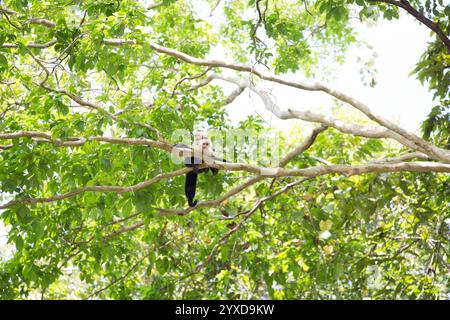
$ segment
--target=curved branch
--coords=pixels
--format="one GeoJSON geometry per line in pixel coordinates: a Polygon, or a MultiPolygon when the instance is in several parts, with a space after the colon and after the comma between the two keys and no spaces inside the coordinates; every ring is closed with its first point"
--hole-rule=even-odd
{"type": "Polygon", "coordinates": [[[385,162],[389,163],[406,161],[414,159],[431,160],[427,155],[417,152],[411,152],[413,153],[408,153],[403,155],[397,156],[399,157],[387,158],[377,159],[370,162],[371,163],[381,163],[385,162]]]}
{"type": "Polygon", "coordinates": [[[266,109],[282,120],[291,119],[299,119],[310,122],[320,123],[329,127],[332,127],[342,132],[369,138],[390,138],[391,136],[388,129],[380,127],[368,126],[363,126],[347,123],[329,116],[315,113],[311,111],[304,111],[289,109],[286,111],[282,110],[273,100],[267,92],[254,86],[250,81],[241,79],[234,77],[230,77],[219,74],[211,74],[208,76],[209,82],[215,79],[221,80],[238,85],[240,87],[247,87],[258,95],[261,99],[266,109]]]}
{"type": "Polygon", "coordinates": [[[12,144],[8,144],[10,145],[3,145],[5,146],[1,145],[0,146],[0,150],[7,150],[13,147],[14,145],[12,144]]]}
{"type": "Polygon", "coordinates": [[[191,80],[200,78],[204,76],[210,69],[209,67],[199,74],[192,76],[186,76],[181,79],[177,81],[172,90],[171,98],[172,96],[172,99],[175,94],[177,87],[183,82],[187,80],[191,80]]]}
{"type": "Polygon", "coordinates": [[[56,25],[55,23],[46,19],[40,18],[29,18],[28,20],[23,23],[26,24],[36,24],[45,26],[50,28],[54,28],[56,25]]]}
{"type": "MultiPolygon", "coordinates": [[[[27,43],[26,47],[30,48],[41,49],[50,47],[57,43],[57,40],[52,40],[45,43],[37,43],[31,42],[27,43]]],[[[17,48],[18,46],[17,44],[11,43],[4,43],[0,45],[1,48],[17,48]]]]}
{"type": "Polygon", "coordinates": [[[96,110],[111,117],[114,120],[121,123],[135,125],[143,127],[149,130],[154,133],[158,138],[161,141],[168,143],[167,141],[159,131],[159,130],[152,126],[142,122],[136,121],[130,121],[123,119],[119,118],[118,116],[95,104],[85,100],[71,92],[64,89],[55,89],[43,84],[39,84],[39,86],[49,91],[60,93],[65,95],[73,101],[77,103],[81,106],[96,110]]]}
{"type": "MultiPolygon", "coordinates": [[[[198,203],[195,207],[190,207],[186,209],[163,209],[159,208],[159,215],[167,216],[168,215],[184,215],[196,209],[208,207],[215,207],[219,205],[229,198],[256,183],[263,180],[265,178],[262,176],[257,176],[249,179],[247,181],[224,194],[217,199],[198,203]]],[[[295,157],[309,149],[316,139],[319,134],[327,129],[326,127],[322,126],[321,127],[315,128],[309,136],[297,147],[293,150],[288,153],[284,158],[280,160],[279,167],[283,167],[295,157]]]]}
{"type": "Polygon", "coordinates": [[[267,92],[254,86],[250,81],[241,79],[234,77],[225,76],[220,74],[210,74],[203,83],[207,84],[215,79],[226,81],[238,85],[240,88],[247,87],[258,95],[264,103],[265,108],[279,118],[284,120],[289,119],[299,119],[310,122],[320,123],[329,127],[333,127],[340,132],[368,138],[390,138],[395,140],[407,147],[415,150],[417,149],[423,152],[427,151],[419,147],[409,140],[384,127],[367,126],[363,126],[342,121],[333,117],[315,113],[311,111],[305,111],[289,109],[286,111],[282,110],[274,101],[267,92]]]}
{"type": "Polygon", "coordinates": [[[434,158],[438,159],[445,162],[450,163],[450,152],[446,150],[434,146],[418,136],[405,130],[388,120],[378,115],[376,115],[363,103],[343,93],[319,83],[311,84],[295,81],[287,80],[269,73],[257,70],[254,66],[250,65],[230,63],[218,60],[204,59],[193,57],[177,50],[164,47],[154,43],[149,44],[155,51],[169,55],[190,64],[212,67],[224,68],[253,74],[264,80],[279,83],[288,86],[303,90],[312,91],[321,91],[335,98],[352,106],[366,115],[370,119],[400,136],[408,140],[434,158]]]}
{"type": "MultiPolygon", "coordinates": [[[[431,162],[420,162],[368,163],[364,165],[339,165],[317,166],[301,169],[285,169],[280,166],[283,166],[295,156],[310,147],[318,133],[322,132],[326,128],[322,127],[316,129],[310,137],[303,144],[292,151],[284,158],[280,162],[279,167],[261,167],[253,165],[241,163],[229,163],[216,161],[209,162],[198,167],[211,167],[229,171],[245,171],[257,175],[245,183],[231,190],[217,199],[200,203],[195,208],[211,207],[217,205],[246,188],[263,179],[269,177],[277,177],[300,176],[310,178],[333,173],[343,174],[347,176],[358,175],[368,173],[401,172],[405,171],[418,172],[441,172],[450,173],[450,164],[446,164],[431,162]]],[[[4,209],[14,205],[44,203],[57,201],[72,197],[85,192],[115,192],[117,193],[132,192],[146,187],[161,180],[177,176],[182,175],[192,170],[192,168],[185,168],[163,174],[159,174],[151,179],[145,181],[132,186],[125,187],[117,186],[88,186],[71,191],[67,193],[46,198],[33,198],[13,200],[3,205],[0,205],[0,209],[4,209]]],[[[127,145],[134,144],[147,145],[151,143],[154,146],[168,151],[167,147],[181,155],[186,155],[192,153],[192,150],[185,150],[171,146],[167,146],[163,143],[145,139],[127,139],[98,137],[97,141],[105,141],[127,145]]],[[[33,136],[45,139],[50,139],[48,134],[37,132],[21,132],[12,134],[1,134],[0,139],[10,139],[16,137],[33,136]]],[[[170,210],[160,209],[160,215],[185,214],[195,209],[189,208],[185,210],[170,210]]]]}
{"type": "Polygon", "coordinates": [[[190,207],[186,209],[169,209],[157,208],[158,212],[158,215],[163,216],[181,215],[185,215],[189,213],[194,210],[209,207],[215,207],[219,205],[231,197],[247,188],[256,183],[263,180],[263,177],[257,176],[258,177],[253,177],[249,179],[244,183],[234,188],[222,195],[218,198],[214,200],[211,200],[198,203],[195,207],[190,207]]]}
{"type": "Polygon", "coordinates": [[[368,0],[371,2],[380,2],[392,5],[403,9],[416,19],[427,27],[438,36],[438,37],[446,47],[450,54],[450,40],[444,31],[440,28],[439,24],[428,18],[423,14],[417,10],[406,0],[368,0]]]}
{"type": "Polygon", "coordinates": [[[163,174],[159,174],[154,177],[150,179],[134,185],[125,187],[117,186],[89,186],[81,188],[59,195],[49,197],[45,198],[32,198],[13,200],[2,205],[0,205],[0,209],[5,209],[12,206],[17,205],[25,205],[41,203],[46,203],[53,202],[73,197],[80,194],[87,192],[114,192],[119,194],[129,192],[133,192],[147,187],[152,184],[156,183],[162,180],[182,175],[192,170],[192,168],[184,168],[175,171],[163,174]]]}
{"type": "Polygon", "coordinates": [[[106,235],[105,235],[104,239],[107,240],[117,236],[124,233],[128,232],[133,231],[145,225],[145,222],[141,221],[142,222],[138,222],[132,225],[126,226],[121,227],[120,229],[112,232],[106,235]]]}
{"type": "MultiPolygon", "coordinates": [[[[22,24],[36,24],[45,26],[50,28],[54,28],[56,25],[55,23],[46,19],[40,18],[35,18],[31,17],[22,24]]],[[[5,14],[14,15],[18,14],[19,13],[15,11],[7,8],[1,8],[0,11],[1,12],[5,14]]]]}

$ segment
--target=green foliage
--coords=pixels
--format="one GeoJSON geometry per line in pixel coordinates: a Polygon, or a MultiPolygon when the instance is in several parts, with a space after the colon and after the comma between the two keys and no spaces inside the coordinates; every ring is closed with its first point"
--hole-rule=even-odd
{"type": "Polygon", "coordinates": [[[423,122],[421,127],[425,138],[431,140],[438,145],[441,145],[445,148],[450,148],[450,101],[446,100],[442,101],[442,105],[438,105],[434,107],[428,115],[426,120],[423,122]]]}
{"type": "MultiPolygon", "coordinates": [[[[0,231],[5,233],[7,243],[0,247],[0,299],[48,298],[53,299],[99,298],[104,299],[231,299],[235,298],[258,299],[331,299],[394,298],[431,299],[448,297],[448,259],[450,183],[449,175],[404,173],[347,177],[330,175],[307,181],[265,202],[240,228],[234,229],[254,206],[256,200],[275,193],[293,181],[293,177],[263,180],[214,208],[197,209],[184,216],[158,214],[159,209],[185,208],[184,176],[163,180],[134,192],[86,192],[48,203],[19,205],[0,211],[0,231]]],[[[211,10],[218,1],[163,0],[162,5],[148,11],[135,1],[41,1],[4,0],[1,7],[16,11],[0,19],[0,43],[14,46],[0,48],[0,133],[25,131],[46,132],[60,144],[73,142],[73,136],[87,139],[83,146],[68,147],[26,137],[3,140],[0,152],[0,202],[51,197],[89,186],[130,186],[180,168],[166,152],[146,146],[102,143],[88,138],[100,136],[158,139],[153,126],[167,140],[176,129],[191,130],[200,123],[221,132],[231,129],[250,130],[262,134],[270,131],[259,116],[254,115],[233,126],[223,105],[227,99],[220,86],[210,85],[191,90],[192,79],[203,81],[205,69],[151,50],[151,41],[199,58],[214,58],[219,47],[230,61],[266,64],[278,73],[299,72],[315,76],[327,63],[343,61],[348,46],[359,41],[349,17],[396,19],[399,11],[385,4],[374,5],[364,0],[270,1],[257,12],[255,1],[224,1],[218,9],[221,21],[213,25],[198,3],[211,10]],[[53,28],[29,21],[30,16],[54,22],[53,28]],[[83,98],[84,106],[77,105],[64,91],[83,98]],[[127,45],[104,45],[108,39],[123,39],[127,45]],[[45,44],[55,39],[56,43],[45,48],[31,48],[30,43],[45,44]],[[38,62],[52,62],[48,77],[38,62]]],[[[401,151],[381,141],[345,135],[331,129],[320,135],[313,147],[287,164],[289,168],[304,168],[320,164],[320,158],[338,164],[361,164],[375,158],[397,155],[401,151]]],[[[432,42],[413,72],[442,100],[423,125],[425,136],[440,145],[449,145],[448,88],[448,54],[440,43],[432,42]]],[[[216,199],[248,178],[246,173],[220,172],[216,177],[207,172],[199,177],[197,196],[204,200],[216,199]]],[[[449,9],[439,1],[411,2],[441,23],[447,34],[449,9]]],[[[282,137],[282,153],[287,153],[302,142],[307,130],[282,137]]],[[[254,147],[250,145],[233,150],[236,155],[254,147]]]]}

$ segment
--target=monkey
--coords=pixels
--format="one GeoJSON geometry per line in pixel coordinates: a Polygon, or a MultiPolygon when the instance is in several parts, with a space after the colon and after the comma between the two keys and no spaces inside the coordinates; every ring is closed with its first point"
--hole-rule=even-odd
{"type": "Polygon", "coordinates": [[[195,196],[198,174],[201,173],[206,172],[210,170],[214,176],[217,175],[219,170],[216,168],[205,168],[199,169],[197,165],[204,163],[203,157],[207,156],[215,160],[221,161],[225,162],[225,160],[214,156],[214,149],[211,141],[202,130],[197,130],[194,135],[194,141],[191,147],[184,144],[178,144],[175,146],[180,147],[188,148],[192,147],[194,154],[190,157],[184,157],[184,163],[186,167],[191,167],[194,169],[186,174],[185,183],[185,195],[188,201],[189,207],[193,207],[199,202],[196,200],[194,200],[195,196]]]}
{"type": "Polygon", "coordinates": [[[203,137],[194,143],[193,147],[194,151],[194,155],[189,158],[185,158],[185,167],[191,167],[194,169],[186,174],[185,185],[185,194],[188,201],[189,206],[193,207],[197,204],[197,200],[194,200],[196,189],[198,174],[201,173],[206,172],[210,169],[215,176],[219,170],[213,168],[207,168],[199,169],[197,164],[204,163],[203,159],[203,155],[212,155],[212,148],[209,138],[203,137]],[[201,159],[194,157],[197,155],[196,152],[200,153],[201,159]]]}

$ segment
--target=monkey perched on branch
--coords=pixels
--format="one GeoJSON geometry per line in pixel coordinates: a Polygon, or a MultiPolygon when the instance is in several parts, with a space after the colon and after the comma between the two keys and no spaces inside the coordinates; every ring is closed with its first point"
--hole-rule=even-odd
{"type": "Polygon", "coordinates": [[[197,179],[199,173],[207,172],[210,169],[213,175],[217,175],[219,170],[216,168],[209,168],[209,167],[200,169],[197,167],[201,164],[205,163],[204,158],[205,156],[214,160],[226,162],[226,160],[219,158],[214,155],[214,149],[211,141],[206,135],[203,131],[197,130],[194,135],[194,141],[191,146],[181,143],[174,146],[178,147],[187,148],[192,148],[193,154],[192,156],[184,158],[184,163],[186,167],[191,167],[194,169],[186,174],[185,185],[185,194],[188,201],[189,206],[193,207],[197,204],[197,200],[194,200],[195,195],[196,191],[197,179]]]}

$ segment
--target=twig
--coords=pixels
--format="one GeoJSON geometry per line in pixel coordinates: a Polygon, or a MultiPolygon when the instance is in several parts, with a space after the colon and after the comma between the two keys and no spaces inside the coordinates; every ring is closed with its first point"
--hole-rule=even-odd
{"type": "Polygon", "coordinates": [[[197,75],[191,76],[186,76],[181,79],[177,81],[172,91],[171,98],[174,96],[177,88],[181,83],[187,80],[190,80],[197,79],[203,76],[212,69],[209,66],[206,70],[201,73],[197,75]]]}

